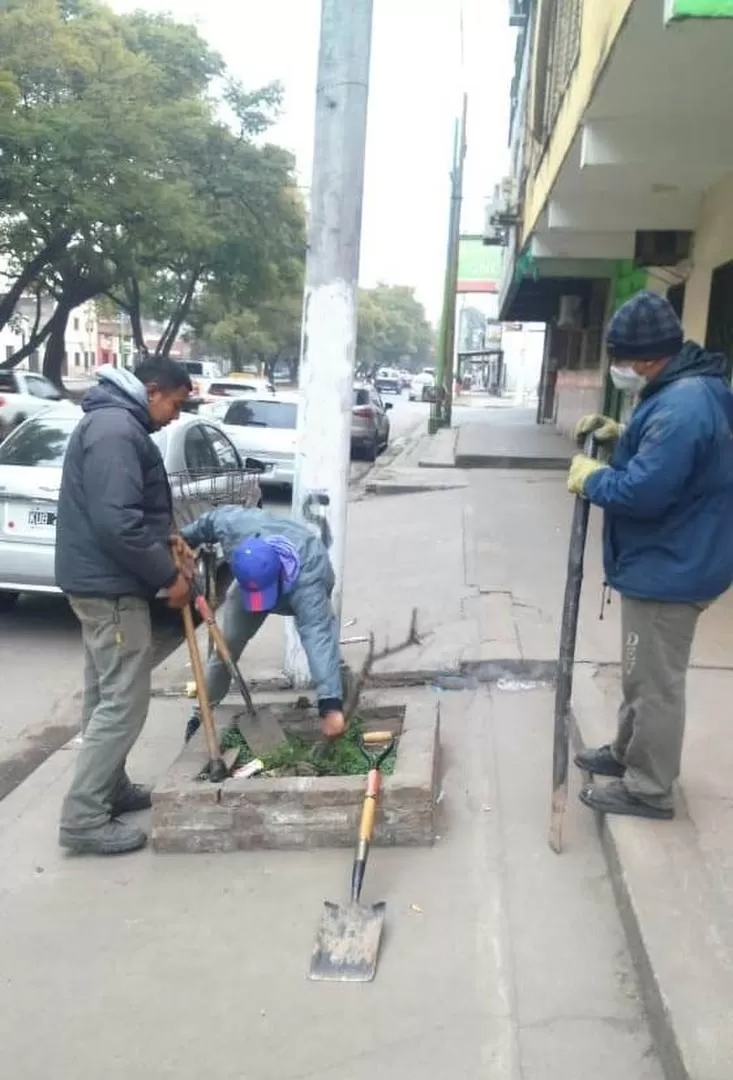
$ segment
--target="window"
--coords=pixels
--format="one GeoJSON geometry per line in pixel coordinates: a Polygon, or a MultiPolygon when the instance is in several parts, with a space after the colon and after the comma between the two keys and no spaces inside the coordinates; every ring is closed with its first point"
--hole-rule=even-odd
{"type": "Polygon", "coordinates": [[[61,400],[62,396],[58,389],[48,380],[42,376],[32,375],[26,375],[26,383],[29,394],[35,397],[50,400],[61,400]]]}
{"type": "Polygon", "coordinates": [[[380,410],[384,412],[384,404],[379,393],[375,390],[371,390],[371,401],[374,406],[380,410]]]}
{"type": "Polygon", "coordinates": [[[75,367],[79,367],[80,365],[80,353],[75,351],[74,356],[74,363],[75,367]]]}
{"type": "Polygon", "coordinates": [[[227,471],[238,471],[242,469],[242,463],[235,447],[225,435],[217,429],[212,426],[207,425],[206,432],[212,444],[217,460],[218,468],[227,471]]]}
{"type": "MultiPolygon", "coordinates": [[[[537,32],[541,53],[538,57],[537,71],[538,75],[534,89],[534,100],[532,110],[532,125],[534,133],[540,144],[539,155],[553,130],[561,106],[577,63],[580,50],[582,7],[582,0],[555,0],[555,4],[542,6],[537,32]]],[[[539,156],[534,163],[539,165],[539,156]]]]}
{"type": "Polygon", "coordinates": [[[230,406],[226,414],[225,423],[231,425],[294,430],[297,425],[297,407],[295,403],[275,400],[269,401],[262,400],[252,401],[246,399],[237,401],[230,406]]]}
{"type": "Polygon", "coordinates": [[[40,419],[30,421],[9,436],[0,446],[0,465],[9,465],[29,467],[61,468],[70,436],[78,421],[76,416],[57,418],[52,421],[40,419]]]}
{"type": "Polygon", "coordinates": [[[355,407],[368,405],[370,400],[370,393],[368,389],[359,388],[354,390],[354,396],[353,403],[355,407]]]}
{"type": "Polygon", "coordinates": [[[9,345],[6,345],[5,350],[5,356],[8,360],[12,357],[14,350],[13,346],[9,345]]]}
{"type": "Polygon", "coordinates": [[[216,470],[218,465],[213,449],[206,435],[202,426],[195,425],[186,433],[184,445],[184,453],[186,469],[195,472],[212,472],[216,470]]]}
{"type": "Polygon", "coordinates": [[[17,387],[15,377],[12,371],[0,371],[0,392],[11,393],[17,393],[17,387]]]}
{"type": "Polygon", "coordinates": [[[80,321],[78,317],[74,317],[73,322],[73,327],[74,331],[79,331],[80,327],[80,321]]]}

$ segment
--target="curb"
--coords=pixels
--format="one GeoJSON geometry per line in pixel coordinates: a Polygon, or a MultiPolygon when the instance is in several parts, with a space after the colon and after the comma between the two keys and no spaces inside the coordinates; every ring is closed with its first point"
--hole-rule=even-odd
{"type": "MultiPolygon", "coordinates": [[[[480,684],[494,685],[503,680],[548,685],[553,684],[557,667],[557,661],[536,661],[512,659],[486,661],[463,661],[458,667],[450,668],[443,667],[408,669],[392,672],[372,672],[365,685],[365,689],[406,689],[432,685],[441,690],[458,690],[471,689],[480,684]]],[[[269,676],[264,678],[253,677],[248,679],[248,685],[254,693],[297,693],[285,676],[269,676]]],[[[181,699],[186,697],[185,690],[157,685],[152,691],[151,698],[170,698],[181,699]]],[[[238,700],[235,695],[231,695],[231,701],[238,700]]],[[[227,704],[230,699],[229,695],[222,704],[227,704]]]]}
{"type": "MultiPolygon", "coordinates": [[[[637,973],[652,1036],[666,1080],[730,1080],[733,1057],[733,1026],[730,1022],[730,1010],[733,999],[733,935],[729,910],[719,894],[719,888],[702,856],[694,824],[680,804],[681,814],[672,822],[654,822],[621,817],[598,817],[599,833],[622,923],[637,973]]],[[[573,700],[573,736],[579,746],[596,745],[608,741],[610,721],[606,696],[598,688],[590,671],[577,672],[573,700]]]]}
{"type": "Polygon", "coordinates": [[[570,467],[571,457],[522,456],[511,454],[463,454],[456,452],[455,463],[456,468],[471,469],[532,470],[565,471],[570,467]]]}
{"type": "Polygon", "coordinates": [[[415,483],[385,480],[367,481],[364,487],[365,494],[384,496],[393,495],[405,495],[457,490],[465,489],[468,485],[462,481],[439,483],[426,479],[426,483],[415,483]]]}

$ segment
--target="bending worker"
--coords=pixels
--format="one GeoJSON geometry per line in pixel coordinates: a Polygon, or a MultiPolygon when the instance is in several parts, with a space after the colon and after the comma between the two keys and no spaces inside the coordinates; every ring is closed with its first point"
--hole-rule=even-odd
{"type": "MultiPolygon", "coordinates": [[[[345,730],[343,710],[338,626],[330,602],[335,580],[326,547],[306,526],[263,510],[224,506],[207,513],[181,531],[183,538],[192,549],[205,545],[220,545],[235,575],[220,612],[221,629],[235,662],[270,613],[294,617],[316,689],[324,737],[334,738],[345,730]]],[[[206,666],[206,684],[212,706],[220,703],[229,689],[230,677],[226,665],[213,653],[206,666]]],[[[190,739],[201,723],[198,706],[187,724],[186,739],[190,739]]]]}

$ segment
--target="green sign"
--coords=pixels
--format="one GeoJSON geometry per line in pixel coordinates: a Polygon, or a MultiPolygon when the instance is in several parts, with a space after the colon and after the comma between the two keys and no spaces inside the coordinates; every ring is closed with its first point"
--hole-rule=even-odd
{"type": "Polygon", "coordinates": [[[460,238],[459,247],[458,280],[462,282],[494,282],[498,283],[501,279],[503,270],[503,249],[485,245],[481,237],[465,236],[460,238]]]}
{"type": "Polygon", "coordinates": [[[638,292],[644,290],[647,285],[647,274],[646,270],[636,267],[633,261],[617,261],[615,272],[611,285],[611,305],[612,311],[616,311],[620,306],[638,292]]]}
{"type": "Polygon", "coordinates": [[[733,18],[733,0],[667,0],[665,9],[666,21],[682,20],[692,18],[733,18]]]}

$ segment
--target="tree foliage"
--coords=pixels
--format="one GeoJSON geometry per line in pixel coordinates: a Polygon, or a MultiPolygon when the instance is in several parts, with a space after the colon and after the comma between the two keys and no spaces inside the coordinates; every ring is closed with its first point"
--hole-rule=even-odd
{"type": "Polygon", "coordinates": [[[14,365],[46,342],[45,372],[59,382],[64,354],[64,335],[70,312],[84,301],[105,295],[129,313],[139,351],[145,351],[141,319],[148,314],[166,324],[156,350],[166,354],[192,309],[210,292],[253,308],[273,300],[282,284],[301,275],[304,250],[304,211],[294,185],[292,159],[282,149],[260,143],[278,111],[281,93],[277,85],[251,91],[228,79],[221,60],[192,27],[142,12],[119,17],[97,0],[5,0],[0,10],[0,259],[9,282],[0,291],[0,328],[13,318],[22,295],[50,293],[57,305],[48,319],[38,319],[24,346],[2,366],[14,365]]]}
{"type": "Polygon", "coordinates": [[[427,319],[423,305],[416,299],[414,289],[406,286],[380,284],[374,288],[360,290],[358,319],[357,364],[362,371],[369,372],[380,366],[405,366],[416,369],[430,362],[434,344],[434,331],[427,319]]]}

